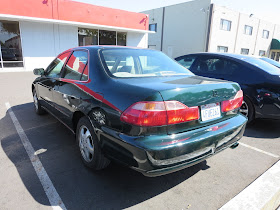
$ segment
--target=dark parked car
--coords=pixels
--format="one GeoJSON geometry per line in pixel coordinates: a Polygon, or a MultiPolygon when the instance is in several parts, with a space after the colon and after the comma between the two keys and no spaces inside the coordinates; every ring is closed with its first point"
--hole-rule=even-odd
{"type": "Polygon", "coordinates": [[[279,68],[280,68],[280,63],[276,61],[266,57],[260,57],[260,59],[265,61],[279,68]]]}
{"type": "Polygon", "coordinates": [[[196,76],[159,51],[122,47],[87,46],[68,50],[59,55],[46,69],[35,69],[34,73],[40,76],[33,82],[32,87],[35,109],[38,114],[48,111],[66,125],[76,136],[82,159],[85,165],[96,170],[104,168],[113,160],[124,164],[148,176],[155,176],[169,173],[198,163],[210,156],[230,146],[235,147],[243,135],[247,119],[239,113],[243,95],[238,84],[230,82],[196,76]]]}
{"type": "Polygon", "coordinates": [[[247,116],[249,122],[256,118],[267,118],[280,119],[280,69],[258,58],[250,57],[245,55],[241,55],[225,53],[198,53],[181,56],[174,59],[197,75],[213,78],[223,79],[239,83],[244,94],[244,100],[240,110],[240,112],[247,116]]]}

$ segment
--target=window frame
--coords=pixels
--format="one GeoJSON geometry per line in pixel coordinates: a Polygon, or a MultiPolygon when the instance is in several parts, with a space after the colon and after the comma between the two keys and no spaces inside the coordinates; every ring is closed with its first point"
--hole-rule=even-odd
{"type": "Polygon", "coordinates": [[[157,23],[153,23],[149,24],[149,31],[152,31],[157,32],[157,23]],[[153,25],[155,26],[155,30],[150,30],[150,26],[153,25]]]}
{"type": "Polygon", "coordinates": [[[69,59],[72,54],[72,51],[70,50],[68,51],[66,51],[61,53],[55,58],[53,60],[48,66],[45,71],[45,74],[44,74],[47,78],[51,78],[55,79],[63,77],[62,76],[63,71],[64,73],[64,67],[66,63],[67,63],[69,59]],[[52,63],[60,56],[64,54],[67,54],[65,53],[69,53],[69,54],[62,67],[59,74],[58,73],[58,77],[49,77],[48,75],[50,71],[48,70],[52,63]]]}
{"type": "Polygon", "coordinates": [[[249,55],[250,49],[248,48],[241,48],[240,54],[245,55],[249,55]],[[248,50],[248,53],[246,54],[242,53],[243,50],[248,50]]]}
{"type": "Polygon", "coordinates": [[[252,36],[253,30],[253,26],[245,25],[244,26],[244,33],[245,35],[249,35],[252,36]],[[248,31],[245,29],[250,28],[249,32],[251,33],[245,33],[248,31]]]}
{"type": "Polygon", "coordinates": [[[89,66],[90,68],[89,62],[90,64],[90,54],[88,49],[74,49],[70,51],[72,52],[71,53],[64,65],[60,77],[60,79],[62,79],[66,81],[75,81],[82,82],[86,83],[90,81],[90,70],[89,66]],[[81,76],[79,80],[70,79],[64,78],[65,74],[65,66],[67,62],[68,64],[68,61],[74,52],[75,51],[83,51],[87,52],[88,58],[87,63],[86,63],[84,68],[81,74],[81,76]],[[88,70],[88,79],[84,81],[85,80],[81,80],[82,77],[87,66],[88,70]]]}
{"type": "Polygon", "coordinates": [[[231,31],[231,29],[232,21],[225,19],[221,18],[220,23],[220,30],[227,31],[231,31]],[[225,29],[224,30],[223,24],[224,26],[224,22],[228,22],[229,24],[229,28],[225,29]]]}
{"type": "Polygon", "coordinates": [[[217,46],[217,52],[224,53],[228,53],[228,47],[226,46],[217,46]],[[227,50],[224,52],[219,51],[219,48],[223,48],[227,50]]]}
{"type": "Polygon", "coordinates": [[[269,38],[270,31],[269,31],[265,29],[263,29],[262,38],[266,39],[270,39],[269,38]],[[263,36],[265,35],[265,32],[267,32],[267,37],[263,36]]]}

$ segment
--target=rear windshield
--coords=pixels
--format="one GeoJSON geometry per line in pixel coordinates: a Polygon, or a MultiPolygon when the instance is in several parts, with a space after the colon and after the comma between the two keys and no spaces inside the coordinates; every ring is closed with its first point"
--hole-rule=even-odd
{"type": "Polygon", "coordinates": [[[264,57],[260,58],[260,59],[265,61],[279,68],[280,68],[280,63],[276,61],[269,58],[264,57]]]}
{"type": "Polygon", "coordinates": [[[155,77],[162,76],[185,75],[193,75],[190,71],[183,67],[163,53],[158,51],[151,50],[145,49],[104,49],[100,51],[101,58],[108,72],[112,75],[116,77],[155,77]]]}
{"type": "Polygon", "coordinates": [[[258,58],[245,58],[244,60],[249,63],[260,68],[261,69],[272,75],[280,75],[280,69],[267,62],[262,60],[258,58]]]}

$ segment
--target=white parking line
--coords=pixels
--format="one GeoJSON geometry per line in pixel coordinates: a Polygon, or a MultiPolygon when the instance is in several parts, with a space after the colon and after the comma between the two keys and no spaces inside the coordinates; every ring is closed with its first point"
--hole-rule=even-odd
{"type": "Polygon", "coordinates": [[[4,104],[7,106],[6,107],[15,127],[24,147],[28,155],[36,173],[41,183],[50,203],[53,209],[64,209],[66,210],[66,208],[49,177],[37,155],[35,155],[35,151],[20,124],[11,108],[10,104],[8,102],[4,104]]]}
{"type": "Polygon", "coordinates": [[[279,207],[280,203],[280,161],[275,164],[263,174],[247,187],[227,203],[219,209],[222,210],[236,210],[242,209],[247,210],[268,209],[275,209],[279,207]]]}
{"type": "Polygon", "coordinates": [[[276,158],[279,158],[279,156],[268,152],[262,150],[251,146],[240,142],[238,143],[243,146],[251,149],[262,153],[276,158]]]}

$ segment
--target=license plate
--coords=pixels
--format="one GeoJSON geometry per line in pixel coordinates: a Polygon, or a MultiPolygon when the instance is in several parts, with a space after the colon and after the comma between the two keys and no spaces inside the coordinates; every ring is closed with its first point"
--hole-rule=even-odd
{"type": "Polygon", "coordinates": [[[201,117],[202,121],[206,121],[218,118],[221,116],[220,105],[219,103],[211,103],[213,104],[202,105],[201,108],[201,117]]]}

